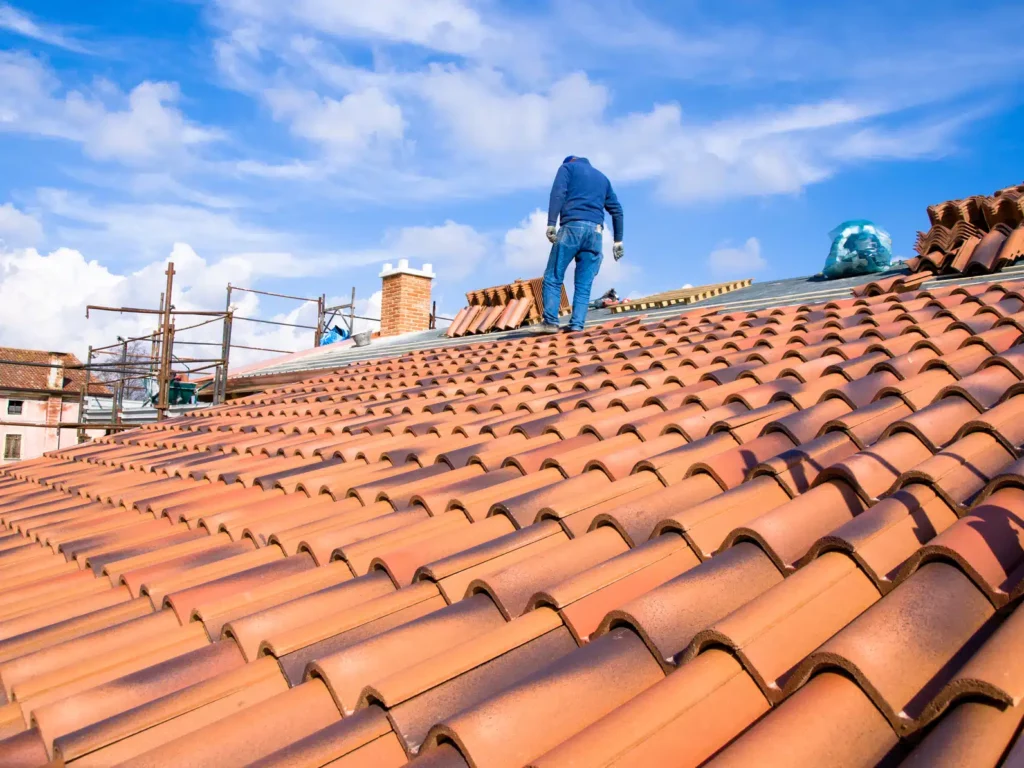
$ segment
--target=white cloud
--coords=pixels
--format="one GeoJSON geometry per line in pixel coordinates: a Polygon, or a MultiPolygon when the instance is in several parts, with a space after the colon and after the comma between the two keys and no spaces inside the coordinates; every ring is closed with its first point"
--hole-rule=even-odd
{"type": "MultiPolygon", "coordinates": [[[[520,10],[504,14],[497,5],[406,0],[364,4],[310,0],[284,5],[268,1],[219,0],[222,37],[217,43],[220,67],[236,86],[258,98],[280,91],[305,94],[300,103],[274,112],[297,134],[321,143],[328,161],[338,122],[327,117],[359,94],[380,94],[370,109],[362,110],[368,129],[352,120],[341,133],[343,146],[356,145],[381,122],[391,130],[382,134],[404,150],[352,174],[331,163],[248,159],[237,170],[251,175],[343,186],[349,196],[390,200],[490,196],[513,190],[538,188],[548,183],[560,158],[570,153],[587,155],[618,184],[649,183],[668,201],[675,203],[797,193],[856,164],[878,159],[921,159],[945,155],[966,126],[981,115],[974,109],[959,120],[938,120],[927,110],[910,108],[940,104],[950,94],[888,85],[879,68],[842,74],[831,59],[820,75],[797,50],[824,56],[821,44],[783,29],[752,30],[741,25],[713,30],[703,23],[679,33],[646,16],[631,0],[604,0],[595,6],[564,0],[545,15],[520,10]],[[683,63],[658,75],[691,79],[825,81],[823,87],[803,89],[816,96],[773,102],[771,92],[762,88],[763,103],[742,102],[742,108],[700,114],[686,101],[639,102],[632,93],[619,92],[582,68],[599,68],[603,56],[624,51],[638,51],[624,76],[657,63],[683,63]],[[564,56],[557,32],[569,20],[587,11],[596,18],[621,17],[625,22],[610,36],[598,22],[580,22],[574,29],[593,49],[586,57],[564,56]],[[563,69],[545,76],[527,75],[511,61],[528,58],[563,69]],[[351,41],[372,43],[372,62],[357,64],[345,54],[351,41]],[[409,53],[402,45],[409,43],[447,53],[443,60],[409,53]],[[402,18],[415,5],[414,18],[402,18]]],[[[956,71],[965,73],[984,64],[956,54],[956,71]]],[[[954,67],[933,57],[924,69],[954,67]]],[[[890,44],[889,57],[907,52],[890,44]]]]}
{"type": "Polygon", "coordinates": [[[734,247],[724,245],[714,250],[708,257],[708,266],[710,271],[714,276],[722,278],[742,278],[765,270],[768,265],[761,252],[761,245],[757,237],[749,237],[741,247],[734,247]]]}
{"type": "Polygon", "coordinates": [[[199,127],[189,123],[174,105],[180,99],[177,85],[163,82],[142,82],[128,94],[126,108],[110,110],[98,103],[68,98],[68,117],[79,120],[85,131],[85,147],[87,152],[98,159],[137,163],[163,158],[177,150],[211,141],[221,137],[220,132],[199,127]]]}
{"type": "Polygon", "coordinates": [[[957,145],[950,138],[962,131],[968,124],[991,114],[993,108],[989,105],[965,111],[951,117],[933,119],[924,123],[898,127],[883,132],[869,126],[850,135],[834,148],[835,155],[850,160],[913,159],[944,156],[955,150],[957,145]]]}
{"type": "MultiPolygon", "coordinates": [[[[203,259],[189,244],[175,243],[169,255],[132,272],[118,272],[85,257],[77,250],[64,248],[45,254],[33,249],[0,249],[0,345],[70,351],[85,359],[87,347],[113,344],[118,336],[137,337],[153,333],[155,317],[94,311],[85,319],[85,305],[155,307],[165,286],[167,261],[175,263],[173,305],[177,311],[223,309],[227,282],[261,288],[266,277],[275,273],[271,266],[248,258],[203,259]]],[[[237,368],[278,356],[279,352],[301,351],[313,347],[313,329],[250,323],[237,318],[232,328],[232,344],[277,351],[231,350],[231,368],[237,368]]],[[[274,311],[283,304],[246,292],[234,292],[231,305],[236,317],[256,317],[295,325],[316,326],[316,303],[285,303],[282,311],[274,311]]],[[[186,342],[221,343],[221,323],[217,321],[191,330],[179,330],[206,318],[177,315],[175,357],[209,358],[218,356],[217,346],[192,346],[186,342]]],[[[379,323],[365,318],[381,318],[381,290],[356,300],[355,332],[379,329],[379,323]]],[[[348,303],[350,295],[327,295],[328,307],[348,303]]],[[[332,323],[344,327],[344,321],[338,316],[332,323]]]]}
{"type": "MultiPolygon", "coordinates": [[[[243,206],[243,201],[214,193],[208,193],[190,186],[175,178],[170,171],[126,173],[127,178],[119,178],[113,174],[105,174],[104,178],[114,182],[106,186],[115,189],[128,189],[134,199],[175,199],[211,209],[236,210],[243,206]]],[[[102,181],[93,177],[92,182],[102,185],[102,181]]]]}
{"type": "Polygon", "coordinates": [[[517,278],[531,278],[542,274],[546,266],[550,252],[550,244],[546,238],[547,213],[539,209],[533,212],[516,227],[507,231],[504,237],[504,264],[514,270],[517,278]]]}
{"type": "MultiPolygon", "coordinates": [[[[438,226],[408,226],[385,231],[378,244],[369,247],[341,249],[323,247],[303,233],[270,229],[247,221],[238,209],[224,206],[215,208],[178,203],[137,203],[103,202],[64,189],[39,189],[36,197],[39,208],[52,220],[61,222],[48,231],[49,241],[70,246],[86,254],[102,254],[105,259],[135,264],[158,260],[178,243],[186,242],[207,256],[227,265],[238,263],[266,277],[300,278],[330,274],[346,268],[379,265],[405,258],[415,265],[432,263],[441,280],[457,280],[473,272],[494,249],[491,237],[470,226],[449,220],[438,226]]],[[[162,185],[165,181],[156,176],[152,183],[162,185]]],[[[228,203],[215,198],[213,202],[228,203]]]]}
{"type": "MultiPolygon", "coordinates": [[[[173,301],[176,310],[206,310],[223,307],[227,281],[256,286],[268,273],[268,265],[248,258],[231,258],[208,262],[189,246],[178,242],[165,259],[157,260],[134,272],[118,273],[94,260],[88,260],[77,250],[63,248],[44,255],[34,249],[0,250],[0,345],[71,351],[84,358],[88,345],[101,346],[113,343],[117,336],[134,337],[152,333],[155,321],[152,316],[93,312],[85,319],[85,305],[156,307],[165,285],[166,261],[174,261],[176,273],[173,301]]],[[[313,330],[255,324],[238,321],[233,325],[233,344],[295,352],[313,346],[313,330]]],[[[237,315],[310,325],[315,325],[315,305],[307,302],[277,314],[261,307],[259,295],[239,292],[232,297],[237,315]]],[[[216,356],[217,347],[187,345],[186,341],[221,342],[221,324],[217,322],[189,331],[181,331],[176,338],[175,354],[180,357],[207,358],[216,356]]],[[[232,352],[232,365],[241,365],[275,355],[239,349],[232,352]]],[[[204,318],[176,316],[176,327],[183,328],[204,318]]]]}
{"type": "Polygon", "coordinates": [[[0,52],[0,130],[78,142],[88,156],[98,160],[110,160],[132,165],[143,165],[187,158],[189,150],[223,137],[220,131],[199,126],[188,120],[177,106],[180,96],[177,84],[144,81],[126,94],[109,82],[97,81],[89,91],[64,90],[54,74],[38,60],[22,53],[0,52]]]}
{"type": "Polygon", "coordinates": [[[36,218],[17,209],[10,203],[0,205],[0,245],[11,247],[35,246],[41,240],[43,235],[42,226],[36,218]]]}
{"type": "Polygon", "coordinates": [[[294,161],[282,164],[267,163],[254,160],[242,160],[234,164],[234,170],[239,174],[270,179],[295,180],[307,180],[323,176],[323,167],[299,161],[294,161]]]}
{"type": "MultiPolygon", "coordinates": [[[[358,317],[353,321],[354,332],[359,333],[366,330],[375,331],[380,329],[379,320],[381,316],[382,298],[382,290],[374,291],[367,299],[356,298],[355,314],[362,316],[362,320],[358,317]],[[366,318],[375,318],[377,322],[366,318]]],[[[348,303],[348,299],[337,303],[348,303]]]]}
{"type": "Polygon", "coordinates": [[[486,235],[480,233],[472,227],[449,220],[442,225],[430,227],[424,226],[406,227],[386,235],[382,254],[389,259],[408,258],[415,267],[420,261],[433,264],[440,279],[453,280],[467,276],[475,269],[492,248],[486,235]]]}
{"type": "Polygon", "coordinates": [[[4,30],[50,45],[85,54],[89,50],[77,41],[67,36],[59,27],[43,24],[33,20],[30,16],[7,3],[0,3],[0,30],[4,30]]]}
{"type": "MultiPolygon", "coordinates": [[[[104,302],[120,294],[124,277],[112,274],[96,261],[88,261],[77,251],[62,248],[44,256],[33,249],[0,252],[0,343],[12,346],[81,352],[91,341],[99,342],[101,337],[95,334],[87,336],[89,326],[84,319],[85,305],[91,302],[104,302]]],[[[121,333],[121,325],[127,331],[128,321],[114,318],[112,322],[117,328],[113,334],[121,333]]]]}
{"type": "MultiPolygon", "coordinates": [[[[329,276],[347,267],[379,265],[407,257],[414,266],[432,262],[441,282],[451,283],[471,273],[493,249],[492,237],[452,220],[438,226],[413,226],[387,231],[376,248],[329,253],[296,249],[297,235],[249,226],[235,218],[234,210],[213,211],[193,206],[157,204],[95,204],[87,198],[61,190],[41,190],[38,199],[48,216],[70,222],[48,234],[47,240],[75,244],[75,248],[60,248],[49,254],[15,248],[43,234],[37,221],[9,205],[0,207],[0,241],[7,222],[24,235],[0,244],[0,344],[71,348],[78,353],[91,343],[110,343],[117,335],[135,336],[151,332],[152,318],[100,315],[83,324],[84,306],[90,302],[110,306],[155,306],[163,285],[166,260],[176,263],[175,304],[178,309],[209,310],[223,308],[227,283],[257,288],[266,281],[329,276]],[[120,251],[147,259],[142,267],[131,271],[110,266],[126,259],[108,260],[120,251]],[[83,253],[103,253],[103,263],[88,259],[83,253]],[[185,236],[203,247],[186,245],[185,236]]],[[[236,343],[288,352],[312,346],[312,331],[239,322],[235,324],[236,343]]],[[[269,306],[251,293],[235,293],[233,299],[238,315],[315,326],[315,303],[293,305],[270,300],[269,306]]],[[[357,300],[357,315],[380,318],[380,290],[357,300]]],[[[219,341],[219,325],[206,329],[181,340],[219,341]]],[[[239,365],[268,357],[270,353],[241,351],[233,359],[239,365]]],[[[328,305],[348,303],[350,295],[328,297],[328,305]]],[[[377,327],[378,323],[360,319],[356,331],[377,327]]]]}
{"type": "Polygon", "coordinates": [[[412,84],[417,95],[432,108],[441,128],[449,135],[450,147],[472,158],[490,157],[492,162],[511,166],[536,153],[556,153],[553,140],[566,140],[577,132],[589,132],[605,111],[609,98],[606,89],[590,82],[586,75],[579,73],[557,80],[544,92],[516,92],[499,72],[489,69],[467,70],[452,66],[434,67],[412,84]]]}
{"type": "Polygon", "coordinates": [[[84,195],[60,189],[42,189],[37,192],[39,203],[47,213],[64,222],[53,230],[54,239],[64,244],[72,245],[86,253],[102,253],[107,257],[114,255],[140,260],[154,260],[167,253],[176,242],[189,242],[204,251],[221,256],[242,252],[263,253],[291,253],[297,246],[297,235],[278,232],[242,221],[232,210],[213,210],[202,206],[171,203],[144,203],[98,202],[84,195]]]}
{"type": "Polygon", "coordinates": [[[299,0],[287,4],[272,0],[220,0],[218,4],[222,13],[231,17],[236,24],[240,21],[274,27],[289,23],[310,28],[337,37],[388,41],[394,43],[407,43],[450,53],[466,53],[478,50],[492,33],[469,3],[462,0],[376,0],[372,2],[337,2],[333,0],[299,0]]]}
{"type": "Polygon", "coordinates": [[[339,100],[320,96],[312,92],[287,89],[267,90],[264,95],[276,119],[289,120],[293,134],[323,146],[332,160],[344,164],[363,158],[367,151],[387,148],[403,138],[404,122],[401,108],[387,98],[379,89],[371,88],[364,91],[348,94],[339,100]]]}
{"type": "MultiPolygon", "coordinates": [[[[216,258],[204,258],[190,245],[175,241],[166,256],[157,258],[134,271],[119,270],[85,257],[81,251],[65,247],[46,254],[33,249],[0,248],[0,345],[69,350],[84,356],[86,347],[113,343],[117,336],[134,337],[153,332],[154,318],[147,316],[94,312],[89,320],[84,319],[85,305],[155,307],[164,288],[166,261],[174,262],[176,271],[173,304],[177,310],[207,310],[223,307],[227,282],[259,288],[267,279],[311,274],[311,265],[287,253],[259,252],[236,253],[216,258]]],[[[426,260],[434,264],[441,281],[453,281],[467,274],[495,249],[492,239],[468,226],[449,221],[442,225],[407,227],[386,234],[379,249],[339,254],[336,262],[319,264],[325,271],[342,263],[379,263],[408,257],[415,267],[426,260]]],[[[312,330],[235,322],[232,342],[241,345],[293,352],[313,346],[312,330]]],[[[232,303],[237,316],[260,317],[293,324],[314,325],[316,320],[314,303],[290,305],[278,313],[252,293],[234,293],[232,303]]],[[[637,269],[627,261],[615,263],[610,256],[610,239],[606,238],[604,263],[594,287],[594,297],[613,285],[623,294],[637,269]]],[[[505,236],[505,259],[514,259],[512,250],[532,236],[541,242],[540,253],[547,253],[543,217],[537,211],[505,236]]],[[[214,323],[179,335],[178,356],[209,357],[216,347],[188,347],[186,341],[220,342],[220,324],[214,323]]],[[[357,300],[357,315],[380,318],[380,290],[357,300]]],[[[271,357],[277,353],[237,350],[232,352],[232,365],[240,366],[271,357]]],[[[543,273],[543,265],[534,256],[521,276],[534,277],[543,273]]],[[[375,329],[379,324],[364,319],[356,322],[356,330],[375,329]]],[[[349,295],[328,297],[328,304],[348,303],[349,295]]],[[[181,316],[176,319],[179,328],[201,319],[181,316]]],[[[570,266],[565,283],[571,296],[573,288],[573,270],[570,266]]]]}
{"type": "MultiPolygon", "coordinates": [[[[261,214],[278,213],[308,197],[290,194],[292,184],[361,213],[360,204],[485,199],[519,189],[544,191],[564,154],[586,154],[615,181],[629,214],[632,195],[622,187],[644,183],[670,203],[713,202],[741,196],[795,194],[856,164],[882,159],[935,157],[948,152],[959,132],[982,113],[967,111],[953,119],[935,120],[935,105],[948,97],[948,83],[983,83],[1006,45],[920,57],[901,49],[901,61],[916,61],[912,79],[904,68],[849,61],[846,49],[829,41],[812,49],[821,57],[792,53],[778,29],[751,29],[743,22],[714,31],[698,19],[682,33],[644,15],[631,0],[560,1],[539,7],[468,0],[294,0],[216,0],[209,15],[221,36],[214,44],[220,79],[250,96],[284,126],[266,153],[252,152],[252,142],[267,141],[266,125],[246,126],[229,145],[224,132],[189,118],[188,101],[175,83],[126,81],[81,83],[24,53],[0,52],[0,131],[75,141],[92,163],[90,169],[63,167],[76,181],[103,187],[109,196],[44,189],[30,207],[50,224],[47,244],[72,246],[88,256],[102,254],[108,265],[156,263],[178,242],[188,242],[212,265],[231,258],[251,261],[262,274],[322,274],[330,270],[403,258],[436,264],[441,281],[466,277],[489,255],[526,277],[542,273],[548,254],[540,212],[503,236],[454,222],[393,230],[379,241],[333,253],[297,233],[276,231],[250,211],[263,193],[261,214]],[[702,82],[787,81],[807,86],[780,94],[766,87],[711,100],[689,98],[692,90],[664,88],[667,76],[702,82]],[[910,87],[876,88],[889,78],[942,83],[909,100],[910,87]],[[583,44],[564,51],[564,29],[571,26],[583,44]],[[934,78],[954,58],[959,78],[934,78]],[[604,18],[620,19],[609,35],[604,18]]],[[[622,263],[606,258],[597,285],[629,291],[644,257],[629,244],[622,263]]],[[[0,1],[0,25],[37,39],[68,40],[68,31],[46,26],[0,1]]],[[[7,246],[38,244],[39,226],[19,218],[7,246]]],[[[748,245],[718,251],[740,253],[749,265],[764,265],[759,251],[751,258],[748,245]]],[[[891,33],[888,52],[874,50],[872,61],[894,61],[891,33]]],[[[1013,27],[1009,22],[994,33],[1002,40],[1013,27]]],[[[312,210],[302,225],[321,224],[312,210]]],[[[929,36],[914,29],[918,43],[929,36]]]]}
{"type": "Polygon", "coordinates": [[[870,157],[873,148],[886,157],[916,159],[941,155],[976,113],[954,122],[914,116],[897,130],[887,124],[907,105],[878,99],[830,98],[778,107],[748,107],[741,116],[712,119],[687,116],[682,104],[669,101],[626,112],[616,109],[616,93],[581,70],[553,78],[541,87],[526,87],[505,69],[471,61],[428,64],[418,69],[362,68],[332,57],[329,47],[305,38],[278,49],[280,67],[261,80],[257,64],[268,56],[262,49],[234,51],[249,67],[245,89],[268,100],[276,117],[289,123],[293,133],[323,145],[326,163],[245,161],[237,170],[254,175],[306,181],[330,179],[342,167],[330,160],[339,147],[346,156],[361,155],[371,136],[404,150],[400,155],[372,153],[361,159],[375,161],[360,174],[345,174],[339,183],[377,199],[473,197],[547,185],[561,158],[570,153],[587,156],[619,185],[642,182],[653,184],[663,199],[674,203],[796,193],[870,157]],[[337,120],[333,113],[347,112],[346,102],[373,93],[359,119],[337,120]],[[280,88],[280,79],[321,80],[319,91],[280,88]],[[915,139],[927,134],[927,144],[915,139]]]}
{"type": "Polygon", "coordinates": [[[678,202],[756,195],[789,194],[835,174],[853,155],[841,156],[834,151],[836,143],[887,111],[881,106],[826,100],[729,120],[707,123],[685,122],[681,105],[673,103],[655,104],[648,110],[613,116],[609,89],[591,81],[585,73],[575,73],[554,82],[546,91],[521,93],[509,87],[507,80],[495,71],[434,67],[413,86],[415,94],[427,102],[448,139],[456,168],[477,168],[482,183],[517,188],[547,184],[561,158],[570,153],[586,155],[618,184],[652,181],[666,199],[678,202]]]}

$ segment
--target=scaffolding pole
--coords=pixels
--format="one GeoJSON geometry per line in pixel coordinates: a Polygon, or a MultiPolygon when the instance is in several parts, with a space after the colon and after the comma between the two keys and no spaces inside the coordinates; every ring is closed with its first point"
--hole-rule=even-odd
{"type": "MultiPolygon", "coordinates": [[[[20,367],[27,367],[50,368],[58,367],[68,371],[77,370],[99,372],[117,373],[120,370],[117,363],[86,365],[75,365],[42,363],[28,362],[16,360],[6,360],[0,359],[0,365],[8,365],[20,367]]],[[[95,356],[95,349],[91,353],[95,356]]]]}
{"type": "Polygon", "coordinates": [[[158,377],[158,401],[156,406],[158,422],[164,420],[168,406],[168,393],[167,388],[170,372],[173,338],[173,327],[171,323],[171,306],[173,291],[174,263],[170,262],[166,271],[167,281],[162,318],[161,333],[161,348],[160,367],[158,377]]]}
{"type": "Polygon", "coordinates": [[[127,425],[120,423],[86,422],[81,421],[71,422],[59,422],[55,427],[51,424],[30,422],[24,422],[6,421],[0,421],[0,427],[36,428],[56,428],[59,431],[65,429],[75,429],[83,432],[87,429],[103,430],[122,429],[135,429],[138,425],[127,425]]]}
{"type": "MultiPolygon", "coordinates": [[[[345,304],[332,307],[326,308],[326,313],[330,313],[332,322],[340,311],[345,310],[350,310],[350,313],[342,318],[346,326],[350,324],[350,319],[359,319],[374,322],[380,322],[380,318],[359,315],[352,312],[349,304],[345,304]]],[[[448,318],[440,318],[443,319],[450,319],[448,318]]]]}
{"type": "Polygon", "coordinates": [[[226,391],[229,372],[229,365],[234,316],[232,312],[228,312],[225,317],[224,326],[224,343],[222,349],[222,369],[223,373],[220,396],[220,403],[226,402],[226,391]]]}
{"type": "MultiPolygon", "coordinates": [[[[123,398],[125,378],[119,378],[112,398],[111,413],[111,421],[114,423],[120,423],[119,413],[123,403],[123,398]]],[[[127,366],[128,344],[127,340],[122,340],[121,362],[122,374],[123,374],[127,366]]],[[[80,414],[80,418],[84,418],[84,414],[80,414]]]]}
{"type": "Polygon", "coordinates": [[[314,298],[295,296],[254,289],[228,285],[230,290],[241,291],[273,297],[295,300],[303,302],[314,302],[319,300],[314,298]]]}
{"type": "MultiPolygon", "coordinates": [[[[151,337],[151,349],[150,376],[152,377],[155,373],[155,368],[157,357],[157,342],[158,330],[155,330],[151,337]]],[[[159,307],[161,314],[164,310],[165,304],[169,299],[165,292],[161,292],[159,307]]]]}
{"type": "MultiPolygon", "coordinates": [[[[317,297],[305,297],[235,286],[229,283],[227,287],[227,302],[226,311],[230,311],[231,297],[233,291],[241,291],[266,296],[297,301],[304,303],[317,303],[317,324],[313,326],[238,316],[233,319],[240,321],[314,330],[314,347],[319,346],[322,336],[326,329],[324,325],[324,309],[327,295],[323,294],[317,297]]],[[[236,345],[230,345],[237,349],[251,349],[257,351],[279,352],[283,354],[291,354],[280,350],[266,349],[236,345]]],[[[219,390],[219,384],[214,390],[219,390]]],[[[225,372],[224,379],[228,378],[225,372]]]]}
{"type": "MultiPolygon", "coordinates": [[[[80,393],[78,414],[80,419],[84,419],[85,406],[87,398],[90,381],[91,366],[93,351],[91,344],[88,348],[87,361],[85,372],[85,378],[80,393]]],[[[76,436],[78,443],[85,442],[86,438],[85,429],[78,428],[76,436]]]]}
{"type": "Polygon", "coordinates": [[[314,347],[319,347],[324,334],[326,333],[325,321],[326,319],[325,314],[326,294],[322,294],[317,300],[317,326],[314,339],[314,347]]]}
{"type": "MultiPolygon", "coordinates": [[[[222,403],[221,396],[222,390],[225,386],[227,376],[226,365],[218,368],[214,371],[212,402],[215,405],[222,403]]],[[[231,299],[232,285],[228,282],[226,292],[226,297],[225,314],[231,311],[231,299]]],[[[222,357],[225,344],[227,330],[226,321],[222,326],[222,338],[221,342],[222,352],[222,357]]],[[[227,314],[224,315],[226,320],[227,314]]]]}
{"type": "MultiPolygon", "coordinates": [[[[119,337],[118,345],[111,345],[90,351],[89,370],[102,370],[91,363],[91,356],[97,351],[114,354],[106,351],[121,345],[121,359],[114,372],[109,368],[101,369],[119,374],[112,399],[111,416],[113,424],[119,423],[119,413],[123,411],[125,382],[142,378],[144,373],[156,379],[157,393],[154,403],[159,421],[166,419],[169,406],[169,388],[175,364],[183,365],[185,373],[190,374],[211,368],[224,372],[220,378],[226,382],[227,358],[230,348],[230,332],[231,318],[230,303],[232,286],[228,285],[228,303],[225,311],[207,311],[175,310],[173,304],[173,284],[175,272],[174,262],[168,262],[166,287],[160,298],[160,308],[156,310],[132,307],[113,307],[89,305],[86,311],[87,318],[91,310],[159,316],[159,328],[149,335],[126,339],[119,337]],[[173,353],[176,334],[218,321],[223,321],[225,328],[221,346],[222,356],[217,358],[179,357],[173,353]],[[128,342],[150,340],[151,348],[148,361],[128,359],[128,342]],[[177,328],[173,318],[180,315],[206,318],[197,323],[177,328]]],[[[217,342],[181,341],[184,345],[217,346],[217,342]]],[[[226,387],[220,384],[221,393],[226,387]]]]}
{"type": "Polygon", "coordinates": [[[86,308],[86,317],[88,320],[90,311],[105,311],[121,313],[167,315],[201,316],[203,317],[220,318],[224,313],[219,311],[177,310],[170,309],[158,310],[142,308],[126,307],[110,307],[99,305],[88,305],[86,308]]]}
{"type": "Polygon", "coordinates": [[[235,316],[234,320],[249,322],[286,327],[305,329],[316,330],[316,326],[312,326],[304,324],[299,324],[289,323],[281,321],[269,320],[239,316],[235,316]]]}
{"type": "Polygon", "coordinates": [[[224,321],[222,327],[222,337],[221,348],[222,366],[215,371],[215,377],[213,399],[213,404],[218,405],[224,403],[226,399],[226,392],[230,351],[231,346],[232,318],[231,297],[233,288],[232,284],[228,282],[224,321]]]}

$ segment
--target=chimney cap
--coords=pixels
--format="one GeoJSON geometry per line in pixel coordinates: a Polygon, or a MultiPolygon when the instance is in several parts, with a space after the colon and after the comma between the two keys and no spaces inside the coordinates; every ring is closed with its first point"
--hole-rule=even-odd
{"type": "Polygon", "coordinates": [[[382,271],[379,275],[380,278],[404,274],[432,279],[436,277],[431,263],[425,263],[422,269],[415,269],[409,266],[409,259],[400,259],[396,268],[390,263],[385,263],[382,271]]]}

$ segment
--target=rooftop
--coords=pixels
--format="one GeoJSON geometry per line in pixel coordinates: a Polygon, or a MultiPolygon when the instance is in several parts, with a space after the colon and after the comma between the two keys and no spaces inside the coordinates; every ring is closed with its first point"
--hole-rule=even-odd
{"type": "Polygon", "coordinates": [[[327,350],[329,370],[229,403],[4,468],[0,491],[0,760],[30,766],[56,759],[71,765],[450,766],[757,765],[996,764],[1013,750],[1024,711],[1024,611],[1016,609],[1024,587],[1024,284],[1013,270],[993,277],[938,279],[921,290],[855,297],[849,283],[785,281],[756,285],[706,305],[610,316],[594,313],[584,332],[542,336],[495,334],[471,341],[408,338],[362,351],[327,350]]]}
{"type": "MultiPolygon", "coordinates": [[[[68,393],[78,394],[85,382],[85,371],[81,369],[82,363],[75,355],[68,353],[0,347],[0,360],[8,361],[0,365],[0,389],[9,390],[47,392],[62,390],[68,393]],[[71,369],[61,371],[61,380],[53,386],[50,380],[51,372],[56,376],[56,369],[50,367],[55,358],[62,365],[71,369]]],[[[109,393],[105,385],[94,382],[90,385],[90,393],[109,393]]]]}
{"type": "MultiPolygon", "coordinates": [[[[303,374],[316,371],[329,371],[346,364],[381,359],[391,356],[438,348],[455,348],[466,344],[526,338],[532,333],[529,328],[489,333],[480,336],[448,338],[443,328],[376,340],[366,347],[355,347],[351,340],[287,355],[233,371],[229,386],[235,390],[259,387],[264,379],[298,378],[303,374]]],[[[640,316],[650,319],[671,318],[679,315],[683,310],[698,307],[752,311],[807,302],[821,302],[849,296],[851,288],[862,285],[868,278],[862,276],[830,280],[812,276],[757,282],[744,288],[698,302],[688,307],[670,306],[666,308],[615,312],[607,308],[588,311],[586,327],[592,327],[628,316],[640,316]]],[[[968,279],[961,275],[935,276],[924,285],[933,286],[951,280],[967,285],[994,279],[992,275],[980,274],[968,279]]],[[[1024,276],[1024,264],[1009,267],[1000,274],[1011,277],[1024,276]]],[[[896,268],[889,272],[875,277],[880,280],[909,273],[906,268],[896,268]]]]}

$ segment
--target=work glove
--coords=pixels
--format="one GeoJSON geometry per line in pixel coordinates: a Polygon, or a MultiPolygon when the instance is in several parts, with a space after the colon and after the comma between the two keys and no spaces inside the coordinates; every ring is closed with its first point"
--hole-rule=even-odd
{"type": "Polygon", "coordinates": [[[624,255],[624,246],[622,242],[616,242],[613,246],[613,256],[615,261],[619,261],[624,255]]]}
{"type": "Polygon", "coordinates": [[[546,236],[550,243],[554,244],[557,239],[557,232],[556,228],[552,226],[548,226],[546,229],[546,236]]]}

